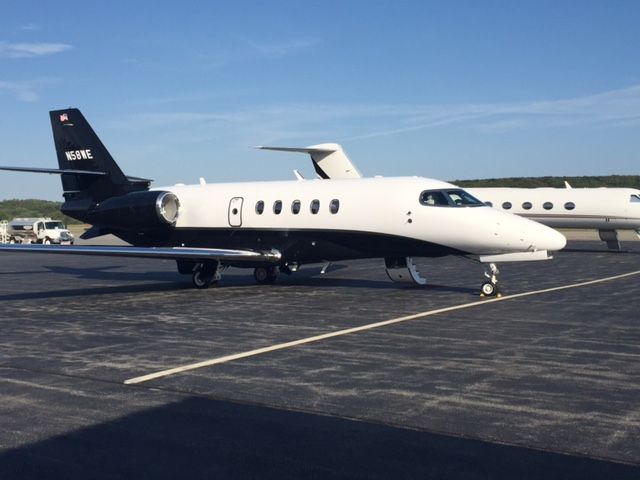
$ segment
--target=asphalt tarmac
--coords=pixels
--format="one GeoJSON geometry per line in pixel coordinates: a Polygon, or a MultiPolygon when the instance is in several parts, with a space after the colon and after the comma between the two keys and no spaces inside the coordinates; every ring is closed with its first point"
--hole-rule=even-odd
{"type": "Polygon", "coordinates": [[[269,286],[256,286],[250,271],[228,269],[218,287],[203,291],[191,289],[189,278],[178,275],[172,261],[162,261],[2,253],[0,257],[0,479],[61,478],[495,478],[640,478],[640,242],[625,242],[626,252],[609,252],[601,242],[574,241],[552,261],[500,266],[504,298],[491,302],[478,297],[484,267],[456,257],[419,260],[419,268],[430,284],[426,287],[405,287],[388,281],[381,260],[341,262],[321,276],[319,267],[308,267],[269,286]],[[141,376],[160,372],[162,377],[136,383],[141,376]],[[171,374],[171,369],[186,366],[187,370],[171,374]]]}

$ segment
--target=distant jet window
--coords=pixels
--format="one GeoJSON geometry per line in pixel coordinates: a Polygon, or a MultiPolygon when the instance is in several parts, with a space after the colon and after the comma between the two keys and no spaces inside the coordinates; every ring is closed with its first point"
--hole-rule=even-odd
{"type": "Polygon", "coordinates": [[[532,203],[530,202],[525,202],[522,204],[522,208],[526,210],[530,210],[532,207],[532,203]]]}
{"type": "Polygon", "coordinates": [[[273,208],[273,212],[276,214],[280,214],[282,210],[282,201],[278,200],[274,202],[273,208]]]}
{"type": "Polygon", "coordinates": [[[312,214],[316,214],[319,212],[320,208],[320,201],[316,199],[315,199],[311,202],[310,206],[310,210],[312,214]]]}
{"type": "Polygon", "coordinates": [[[300,211],[301,206],[301,202],[298,200],[294,200],[296,201],[293,201],[291,206],[291,210],[293,214],[298,214],[300,211]]]}
{"type": "Polygon", "coordinates": [[[493,207],[493,203],[491,201],[487,201],[486,203],[485,201],[485,205],[491,207],[493,207]]]}
{"type": "Polygon", "coordinates": [[[630,202],[633,203],[640,203],[640,195],[631,195],[630,198],[630,202]]]}
{"type": "Polygon", "coordinates": [[[333,214],[339,213],[338,212],[340,206],[340,203],[338,199],[332,199],[330,203],[330,212],[333,214]]]}
{"type": "Polygon", "coordinates": [[[549,210],[553,209],[553,203],[549,202],[545,202],[543,205],[543,207],[545,210],[549,210]]]}
{"type": "Polygon", "coordinates": [[[264,209],[264,201],[259,201],[256,203],[255,210],[258,215],[260,215],[263,213],[264,209]]]}
{"type": "Polygon", "coordinates": [[[511,202],[505,202],[502,204],[502,208],[506,210],[508,210],[512,208],[512,206],[511,202]]]}
{"type": "Polygon", "coordinates": [[[575,208],[575,204],[572,202],[568,202],[564,204],[564,208],[567,210],[573,210],[575,208]]]}

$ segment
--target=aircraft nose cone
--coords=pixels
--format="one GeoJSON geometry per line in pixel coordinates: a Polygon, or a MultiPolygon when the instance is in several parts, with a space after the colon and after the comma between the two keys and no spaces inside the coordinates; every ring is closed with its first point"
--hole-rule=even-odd
{"type": "Polygon", "coordinates": [[[535,238],[534,246],[538,249],[541,250],[555,251],[563,249],[566,245],[567,241],[565,236],[559,232],[549,227],[542,225],[538,225],[541,227],[535,238]]]}

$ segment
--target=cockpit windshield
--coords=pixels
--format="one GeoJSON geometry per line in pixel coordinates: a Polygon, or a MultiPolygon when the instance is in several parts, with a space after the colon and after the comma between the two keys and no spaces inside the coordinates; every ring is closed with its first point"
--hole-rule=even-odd
{"type": "Polygon", "coordinates": [[[630,198],[630,202],[633,203],[640,203],[640,195],[631,195],[630,198]]]}
{"type": "Polygon", "coordinates": [[[474,207],[485,206],[485,204],[471,195],[467,192],[461,189],[447,189],[445,190],[431,190],[423,191],[420,196],[420,203],[427,206],[454,207],[474,207]]]}

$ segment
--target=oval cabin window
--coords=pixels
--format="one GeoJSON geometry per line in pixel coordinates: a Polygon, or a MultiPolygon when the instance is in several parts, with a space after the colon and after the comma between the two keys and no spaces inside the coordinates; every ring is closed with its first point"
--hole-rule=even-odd
{"type": "Polygon", "coordinates": [[[338,213],[340,205],[340,203],[338,199],[332,199],[330,203],[330,211],[333,215],[334,214],[338,213]]]}
{"type": "Polygon", "coordinates": [[[549,202],[545,202],[543,205],[543,207],[545,210],[549,210],[553,209],[553,203],[549,202]]]}
{"type": "Polygon", "coordinates": [[[511,202],[505,202],[502,204],[502,208],[506,210],[508,210],[512,208],[512,206],[511,202]]]}
{"type": "Polygon", "coordinates": [[[273,208],[273,212],[276,214],[280,214],[282,210],[282,201],[278,200],[274,202],[273,208]]]}
{"type": "Polygon", "coordinates": [[[296,200],[292,202],[291,210],[293,214],[298,214],[300,211],[301,206],[301,202],[298,200],[296,200]]]}
{"type": "Polygon", "coordinates": [[[320,208],[320,201],[316,199],[315,199],[311,202],[310,206],[310,210],[312,214],[316,214],[319,212],[320,208]]]}
{"type": "Polygon", "coordinates": [[[491,201],[488,201],[484,202],[486,206],[493,207],[493,203],[491,201]]]}
{"type": "Polygon", "coordinates": [[[526,210],[530,210],[532,207],[532,203],[530,202],[525,202],[522,204],[522,208],[526,210]]]}
{"type": "Polygon", "coordinates": [[[564,204],[564,208],[567,210],[573,210],[575,208],[575,204],[572,202],[568,202],[564,204]]]}
{"type": "Polygon", "coordinates": [[[256,203],[255,210],[258,215],[260,215],[263,213],[264,209],[264,201],[259,201],[256,203]]]}

